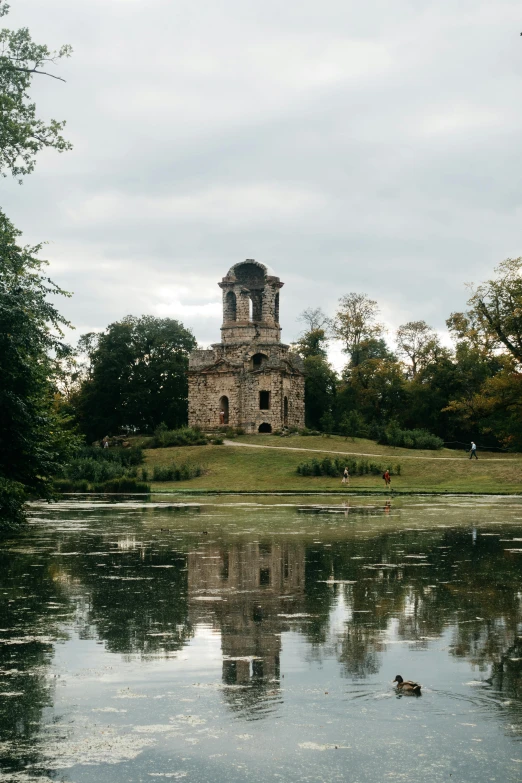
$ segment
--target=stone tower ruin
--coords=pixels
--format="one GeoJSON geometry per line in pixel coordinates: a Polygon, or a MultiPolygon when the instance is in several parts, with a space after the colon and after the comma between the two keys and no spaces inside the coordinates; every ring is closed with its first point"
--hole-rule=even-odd
{"type": "Polygon", "coordinates": [[[280,341],[279,308],[279,291],[284,284],[263,265],[251,259],[233,266],[219,284],[223,293],[223,323],[221,329],[221,342],[212,345],[210,349],[193,351],[189,360],[189,426],[197,426],[204,430],[213,430],[225,425],[242,428],[247,432],[270,432],[288,427],[304,427],[304,377],[302,360],[280,341]]]}

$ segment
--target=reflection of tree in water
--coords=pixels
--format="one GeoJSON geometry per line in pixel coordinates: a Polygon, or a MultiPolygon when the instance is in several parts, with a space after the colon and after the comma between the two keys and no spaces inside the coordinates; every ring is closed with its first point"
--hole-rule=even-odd
{"type": "Polygon", "coordinates": [[[53,693],[49,670],[53,655],[53,641],[60,637],[59,626],[63,621],[71,618],[72,612],[62,585],[45,557],[32,548],[32,540],[29,535],[12,542],[3,541],[0,553],[0,589],[3,599],[0,603],[0,692],[16,695],[0,697],[0,763],[3,769],[13,774],[31,765],[45,770],[45,763],[41,761],[38,736],[42,729],[42,711],[52,703],[53,693]]]}
{"type": "Polygon", "coordinates": [[[513,671],[517,654],[507,656],[507,651],[516,648],[521,619],[520,602],[517,593],[522,587],[520,555],[507,556],[505,543],[495,536],[471,536],[469,532],[437,529],[361,535],[326,548],[316,544],[307,547],[305,608],[319,615],[314,622],[305,627],[304,632],[319,656],[333,645],[346,674],[351,677],[364,677],[379,670],[379,656],[392,620],[398,639],[412,641],[418,646],[427,646],[430,638],[441,635],[448,625],[456,626],[451,654],[464,657],[483,671],[492,666],[497,683],[503,681],[501,672],[509,670],[510,688],[518,678],[513,671]],[[340,593],[352,617],[336,640],[328,640],[328,616],[340,593]],[[353,585],[341,585],[338,581],[354,581],[353,585]]]}
{"type": "Polygon", "coordinates": [[[103,638],[109,651],[125,654],[138,654],[145,657],[161,654],[168,655],[181,649],[192,636],[193,630],[188,621],[186,555],[169,547],[159,547],[153,539],[146,544],[126,535],[115,537],[108,548],[105,540],[96,537],[68,543],[80,554],[64,562],[63,568],[85,587],[86,591],[77,607],[77,621],[80,638],[103,638]],[[100,557],[92,556],[93,552],[103,553],[100,557]]]}

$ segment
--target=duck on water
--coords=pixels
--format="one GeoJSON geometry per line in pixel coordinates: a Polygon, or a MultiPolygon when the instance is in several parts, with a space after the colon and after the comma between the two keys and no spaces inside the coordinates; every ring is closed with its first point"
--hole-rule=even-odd
{"type": "Polygon", "coordinates": [[[421,695],[421,685],[416,682],[409,680],[404,680],[401,675],[396,675],[395,680],[394,678],[393,683],[397,683],[396,688],[398,692],[404,692],[417,695],[421,695]]]}

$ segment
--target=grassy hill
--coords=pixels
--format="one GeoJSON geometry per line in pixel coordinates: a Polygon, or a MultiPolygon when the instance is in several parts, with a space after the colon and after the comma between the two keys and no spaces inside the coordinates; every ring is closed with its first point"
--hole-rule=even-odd
{"type": "Polygon", "coordinates": [[[441,491],[503,493],[522,493],[522,455],[479,452],[479,461],[470,461],[466,452],[444,449],[437,451],[421,451],[383,446],[366,439],[348,439],[338,436],[291,436],[283,438],[269,435],[240,436],[223,446],[203,446],[146,450],[146,467],[150,470],[155,465],[166,465],[188,461],[200,464],[204,469],[204,475],[186,482],[153,483],[153,489],[172,490],[269,491],[290,490],[299,492],[333,490],[351,492],[359,490],[384,492],[384,483],[380,475],[368,475],[351,478],[349,490],[343,486],[340,478],[318,477],[302,477],[296,473],[297,465],[313,458],[346,455],[370,460],[386,467],[401,465],[401,475],[392,477],[393,491],[441,491]]]}

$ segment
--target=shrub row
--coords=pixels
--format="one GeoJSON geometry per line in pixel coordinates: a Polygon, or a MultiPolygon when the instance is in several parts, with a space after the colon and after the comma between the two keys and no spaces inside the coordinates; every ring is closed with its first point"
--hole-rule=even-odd
{"type": "Polygon", "coordinates": [[[142,439],[142,446],[149,449],[172,447],[206,445],[209,441],[208,437],[198,429],[189,427],[184,427],[174,430],[169,430],[165,427],[161,425],[155,431],[153,437],[142,439]]]}
{"type": "Polygon", "coordinates": [[[381,432],[378,441],[382,444],[413,449],[437,450],[442,448],[444,444],[443,440],[437,436],[423,429],[403,430],[396,423],[392,423],[381,432]]]}
{"type": "Polygon", "coordinates": [[[144,460],[143,451],[141,447],[131,447],[127,448],[117,447],[109,447],[109,448],[84,446],[78,453],[77,457],[81,459],[90,459],[102,462],[116,463],[125,467],[132,466],[136,466],[142,464],[144,460]]]}
{"type": "MultiPolygon", "coordinates": [[[[188,463],[182,463],[178,465],[173,464],[169,466],[154,466],[152,473],[151,480],[156,482],[183,481],[191,479],[202,475],[203,471],[201,466],[188,463]]],[[[147,481],[150,475],[148,469],[144,468],[141,471],[141,477],[143,481],[147,481]]]]}
{"type": "Polygon", "coordinates": [[[393,468],[390,466],[372,462],[365,459],[361,460],[357,460],[352,458],[343,460],[339,458],[332,459],[326,456],[322,461],[315,458],[307,462],[299,464],[297,468],[297,474],[304,476],[318,476],[341,477],[346,466],[348,469],[350,476],[375,475],[382,475],[387,466],[391,475],[401,475],[401,467],[399,463],[393,468]]]}
{"type": "Polygon", "coordinates": [[[131,478],[124,477],[119,479],[114,479],[99,483],[91,483],[86,480],[74,480],[66,478],[55,479],[54,484],[54,488],[59,492],[75,492],[116,493],[150,493],[150,485],[131,478]]]}

